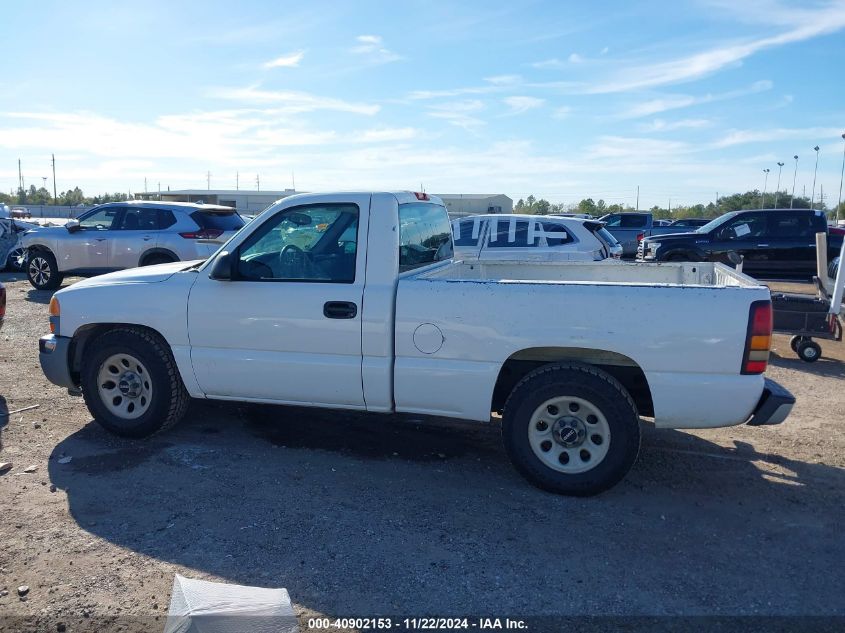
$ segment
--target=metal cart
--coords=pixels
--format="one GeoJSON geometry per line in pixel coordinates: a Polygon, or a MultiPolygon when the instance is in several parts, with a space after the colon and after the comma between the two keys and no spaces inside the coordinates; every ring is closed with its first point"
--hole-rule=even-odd
{"type": "Polygon", "coordinates": [[[800,359],[806,362],[814,362],[821,357],[821,347],[813,338],[842,341],[843,327],[839,314],[830,314],[831,300],[821,288],[818,296],[784,293],[772,293],[772,302],[774,331],[792,335],[790,346],[800,359]]]}

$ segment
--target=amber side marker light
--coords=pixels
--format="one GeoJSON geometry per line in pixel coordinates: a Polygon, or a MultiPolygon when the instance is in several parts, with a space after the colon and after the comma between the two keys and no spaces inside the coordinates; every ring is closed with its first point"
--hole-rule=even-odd
{"type": "Polygon", "coordinates": [[[773,327],[773,317],[771,301],[763,301],[756,301],[751,304],[745,350],[743,358],[741,373],[746,375],[761,374],[766,371],[771,344],[771,338],[773,327]]]}
{"type": "Polygon", "coordinates": [[[59,302],[56,297],[52,297],[49,304],[50,326],[50,333],[55,334],[57,333],[60,314],[60,306],[59,302]]]}

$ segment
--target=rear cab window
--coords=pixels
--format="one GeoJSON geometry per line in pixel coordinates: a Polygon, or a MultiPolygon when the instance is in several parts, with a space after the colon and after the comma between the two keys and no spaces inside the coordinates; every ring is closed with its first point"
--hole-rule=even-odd
{"type": "Polygon", "coordinates": [[[437,262],[451,259],[453,254],[452,230],[446,209],[441,205],[423,202],[399,204],[399,272],[401,273],[437,262]]]}

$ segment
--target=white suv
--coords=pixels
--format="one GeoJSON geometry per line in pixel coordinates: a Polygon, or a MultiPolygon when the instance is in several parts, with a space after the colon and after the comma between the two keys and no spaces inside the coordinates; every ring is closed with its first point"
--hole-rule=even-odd
{"type": "Polygon", "coordinates": [[[487,214],[460,218],[452,222],[456,259],[502,260],[595,261],[621,258],[622,246],[604,227],[602,222],[582,218],[512,214],[487,214]]]}
{"type": "Polygon", "coordinates": [[[146,201],[129,201],[100,205],[71,220],[63,227],[41,228],[24,234],[22,242],[26,250],[26,270],[29,281],[36,289],[56,289],[66,275],[91,276],[122,269],[178,261],[206,259],[242,227],[246,224],[233,208],[223,206],[187,203],[166,203],[146,201]]]}

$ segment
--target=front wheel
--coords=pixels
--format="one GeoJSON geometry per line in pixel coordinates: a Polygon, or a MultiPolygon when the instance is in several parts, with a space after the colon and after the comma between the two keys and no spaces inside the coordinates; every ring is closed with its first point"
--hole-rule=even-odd
{"type": "Polygon", "coordinates": [[[597,368],[577,363],[558,363],[544,366],[529,374],[518,383],[511,393],[505,406],[502,431],[505,448],[516,469],[531,483],[545,490],[557,493],[578,496],[594,495],[609,489],[625,476],[637,458],[640,445],[639,416],[635,405],[625,388],[613,377],[597,368]]]}
{"type": "Polygon", "coordinates": [[[98,423],[110,432],[123,437],[138,438],[150,436],[175,424],[184,416],[189,400],[171,352],[165,341],[156,334],[140,328],[117,328],[97,337],[84,352],[81,381],[84,399],[91,414],[98,423]]]}
{"type": "Polygon", "coordinates": [[[63,280],[63,276],[59,272],[55,257],[50,252],[38,250],[30,254],[27,261],[27,277],[31,285],[38,290],[53,290],[59,288],[63,280]]]}

